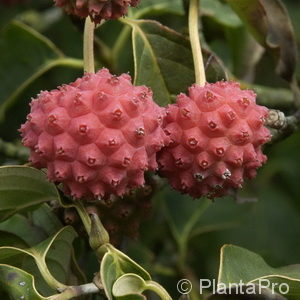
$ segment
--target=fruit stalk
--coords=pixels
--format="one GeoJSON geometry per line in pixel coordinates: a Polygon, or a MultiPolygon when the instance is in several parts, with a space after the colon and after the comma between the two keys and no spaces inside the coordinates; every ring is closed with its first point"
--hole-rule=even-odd
{"type": "Polygon", "coordinates": [[[81,201],[77,201],[73,203],[75,204],[74,205],[86,230],[87,233],[89,234],[91,230],[91,221],[90,217],[83,204],[81,201]]]}
{"type": "Polygon", "coordinates": [[[94,33],[95,25],[92,21],[90,17],[87,17],[85,22],[84,35],[83,58],[84,56],[84,72],[91,73],[95,73],[94,54],[94,33]]]}
{"type": "Polygon", "coordinates": [[[201,86],[204,86],[206,82],[205,70],[204,66],[200,40],[199,35],[199,4],[200,0],[190,0],[189,11],[189,33],[192,51],[194,63],[196,82],[198,84],[201,86]]]}

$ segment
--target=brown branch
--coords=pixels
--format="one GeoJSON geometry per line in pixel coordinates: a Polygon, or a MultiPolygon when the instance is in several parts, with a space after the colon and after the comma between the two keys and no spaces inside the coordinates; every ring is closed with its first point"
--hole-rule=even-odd
{"type": "Polygon", "coordinates": [[[272,133],[272,139],[269,144],[272,144],[278,142],[278,141],[286,138],[296,132],[300,123],[300,109],[296,111],[293,115],[289,116],[285,116],[285,114],[279,110],[275,110],[271,109],[268,117],[265,124],[269,127],[272,133]]]}

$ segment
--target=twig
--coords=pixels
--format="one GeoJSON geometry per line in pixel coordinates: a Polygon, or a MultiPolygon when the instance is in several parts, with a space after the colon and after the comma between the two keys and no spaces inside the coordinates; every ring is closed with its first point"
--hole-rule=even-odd
{"type": "Polygon", "coordinates": [[[266,126],[268,126],[271,130],[272,134],[272,138],[269,144],[272,144],[289,136],[298,130],[298,127],[300,123],[300,109],[296,111],[293,115],[289,116],[285,116],[284,113],[278,110],[274,110],[270,109],[269,116],[266,121],[266,126]]]}
{"type": "Polygon", "coordinates": [[[85,284],[77,286],[68,286],[68,287],[64,289],[60,289],[58,290],[62,293],[54,295],[49,298],[51,300],[66,300],[85,295],[91,294],[98,293],[101,291],[98,286],[97,286],[93,283],[89,283],[85,284]]]}

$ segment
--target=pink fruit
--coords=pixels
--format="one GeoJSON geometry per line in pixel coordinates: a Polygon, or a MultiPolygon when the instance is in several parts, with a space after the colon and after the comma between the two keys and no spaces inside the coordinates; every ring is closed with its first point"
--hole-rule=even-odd
{"type": "Polygon", "coordinates": [[[138,6],[139,0],[54,0],[55,4],[60,7],[61,7],[69,14],[75,15],[81,18],[85,18],[89,15],[95,23],[99,23],[103,19],[107,20],[108,19],[115,19],[119,18],[123,16],[127,13],[128,5],[133,7],[138,6]]]}
{"type": "Polygon", "coordinates": [[[87,197],[103,197],[111,194],[122,195],[131,189],[144,184],[144,171],[157,169],[156,154],[164,145],[167,139],[161,127],[163,111],[152,99],[152,93],[150,89],[144,86],[133,86],[129,74],[123,74],[119,77],[111,75],[107,69],[103,69],[95,74],[87,74],[73,82],[51,91],[43,91],[31,103],[31,112],[27,117],[27,121],[20,129],[23,138],[22,143],[31,149],[30,161],[38,168],[47,168],[48,177],[51,181],[64,183],[65,192],[76,198],[87,197]]]}
{"type": "Polygon", "coordinates": [[[252,178],[256,176],[256,171],[268,158],[262,153],[261,146],[270,139],[270,132],[264,125],[264,121],[268,114],[268,109],[255,103],[256,95],[252,90],[241,90],[239,84],[235,82],[218,82],[213,84],[207,84],[203,87],[194,84],[190,89],[188,96],[184,94],[178,95],[176,103],[167,107],[167,116],[164,123],[164,131],[171,139],[170,145],[161,150],[158,156],[158,161],[161,168],[161,174],[169,180],[174,189],[195,197],[207,196],[212,198],[225,195],[233,188],[241,188],[245,178],[252,178]]]}

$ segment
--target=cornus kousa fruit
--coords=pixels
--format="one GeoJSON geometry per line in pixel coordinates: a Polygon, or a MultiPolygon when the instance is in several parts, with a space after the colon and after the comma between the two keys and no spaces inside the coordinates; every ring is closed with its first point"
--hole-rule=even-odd
{"type": "Polygon", "coordinates": [[[161,168],[161,174],[167,178],[175,189],[188,194],[195,198],[205,196],[212,198],[226,195],[230,190],[242,187],[245,178],[252,178],[256,176],[256,169],[266,162],[266,156],[262,154],[261,146],[270,139],[270,131],[263,125],[268,113],[268,109],[255,103],[256,95],[252,90],[241,90],[239,83],[222,81],[212,84],[207,84],[203,87],[194,84],[189,90],[188,95],[180,94],[177,98],[176,104],[170,105],[167,109],[167,115],[164,126],[166,134],[171,138],[171,143],[160,152],[158,160],[161,168]]]}
{"type": "Polygon", "coordinates": [[[129,74],[123,74],[118,77],[111,75],[107,69],[103,69],[95,74],[87,74],[68,85],[64,85],[52,91],[43,91],[31,103],[31,112],[27,117],[27,121],[20,129],[23,138],[22,143],[31,149],[30,160],[35,167],[48,169],[48,177],[51,181],[64,183],[65,192],[76,198],[87,197],[103,197],[111,194],[122,195],[131,189],[144,184],[144,171],[157,169],[156,154],[164,145],[167,138],[161,126],[164,110],[157,105],[152,99],[152,93],[150,89],[144,86],[133,86],[129,74]]]}
{"type": "Polygon", "coordinates": [[[133,7],[138,6],[139,0],[54,0],[56,5],[63,8],[68,14],[75,15],[82,18],[85,18],[89,16],[98,24],[102,19],[108,20],[106,19],[115,19],[119,18],[123,16],[127,13],[128,5],[133,7]]]}

